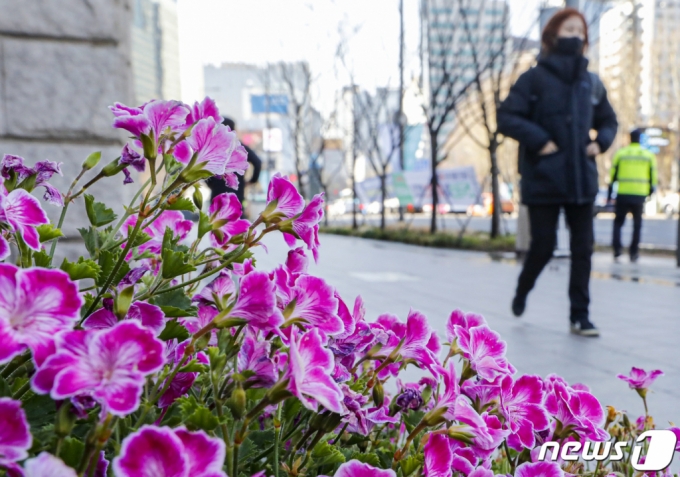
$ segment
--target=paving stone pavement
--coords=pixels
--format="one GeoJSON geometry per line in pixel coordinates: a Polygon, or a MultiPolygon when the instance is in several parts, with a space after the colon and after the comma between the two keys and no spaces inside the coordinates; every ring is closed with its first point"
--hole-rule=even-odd
{"type": "MultiPolygon", "coordinates": [[[[321,235],[320,259],[318,265],[311,264],[310,272],[327,280],[350,305],[359,293],[365,301],[368,319],[372,320],[382,313],[391,312],[405,319],[410,306],[424,313],[443,338],[448,315],[455,308],[484,315],[491,328],[499,332],[508,345],[508,357],[520,373],[547,375],[555,372],[572,383],[586,383],[604,405],[610,404],[636,417],[643,413],[642,403],[636,393],[615,376],[620,373],[627,374],[632,366],[663,370],[666,374],[657,380],[648,396],[650,411],[660,426],[672,420],[680,425],[680,367],[678,339],[680,335],[680,272],[671,258],[642,257],[638,264],[613,264],[610,255],[595,254],[591,284],[591,319],[601,330],[602,336],[597,339],[574,336],[568,333],[568,315],[569,305],[567,293],[569,262],[565,259],[553,260],[544,271],[528,300],[527,312],[520,320],[511,315],[510,304],[520,266],[511,256],[492,257],[484,253],[437,249],[347,237],[321,235]]],[[[280,235],[265,238],[269,253],[257,250],[258,269],[269,270],[284,260],[287,249],[280,235]]],[[[411,369],[414,379],[419,371],[411,369]]]]}

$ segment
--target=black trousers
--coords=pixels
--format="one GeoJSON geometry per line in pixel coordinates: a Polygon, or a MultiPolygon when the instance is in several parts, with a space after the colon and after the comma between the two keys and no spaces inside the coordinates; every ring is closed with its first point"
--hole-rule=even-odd
{"type": "Polygon", "coordinates": [[[633,217],[633,233],[631,243],[629,249],[630,256],[637,256],[639,252],[639,245],[641,236],[642,218],[644,201],[636,200],[627,200],[622,197],[618,197],[616,202],[615,211],[615,218],[613,228],[613,236],[612,245],[615,255],[621,255],[622,251],[621,230],[625,222],[627,214],[630,212],[633,217]]]}
{"type": "Polygon", "coordinates": [[[584,205],[528,205],[530,219],[531,239],[530,248],[525,259],[523,269],[518,279],[517,292],[518,296],[526,296],[534,286],[539,275],[552,257],[556,245],[558,224],[560,209],[564,209],[570,233],[571,266],[569,288],[569,296],[571,304],[570,319],[574,322],[588,319],[589,295],[589,285],[594,238],[593,225],[593,204],[584,205]]]}

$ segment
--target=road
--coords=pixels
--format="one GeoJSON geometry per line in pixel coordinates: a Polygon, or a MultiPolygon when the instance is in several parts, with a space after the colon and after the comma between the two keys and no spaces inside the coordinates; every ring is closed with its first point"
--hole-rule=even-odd
{"type": "MultiPolygon", "coordinates": [[[[672,220],[664,218],[654,218],[644,218],[641,243],[642,247],[674,250],[676,246],[677,234],[677,219],[672,220]]],[[[461,215],[448,214],[439,218],[439,229],[458,231],[469,219],[468,230],[481,231],[490,231],[490,218],[468,217],[461,215]]],[[[595,221],[595,229],[596,243],[600,245],[611,245],[611,237],[613,225],[613,214],[599,215],[595,221]]],[[[430,217],[425,214],[407,214],[405,221],[415,227],[429,227],[430,217]]],[[[512,234],[516,233],[517,218],[513,217],[504,217],[501,226],[502,232],[512,234]]],[[[351,225],[351,214],[329,218],[329,225],[351,225]]],[[[632,232],[632,217],[629,216],[623,229],[623,238],[624,244],[629,243],[632,232]]],[[[376,215],[359,216],[360,223],[378,226],[380,222],[380,217],[376,215]]],[[[389,215],[387,223],[397,223],[398,219],[397,215],[389,215]]]]}
{"type": "MultiPolygon", "coordinates": [[[[673,259],[643,256],[638,264],[614,264],[609,254],[595,254],[593,268],[591,318],[602,331],[602,338],[582,338],[568,333],[568,260],[556,259],[546,268],[529,298],[527,312],[520,320],[509,313],[513,290],[520,267],[513,259],[493,259],[485,253],[437,249],[322,234],[319,264],[310,264],[310,273],[325,278],[349,304],[360,294],[365,300],[368,320],[373,320],[382,313],[395,313],[403,320],[411,307],[424,313],[442,338],[448,316],[456,308],[484,315],[491,328],[499,332],[508,345],[508,359],[523,373],[545,376],[555,372],[572,383],[580,382],[588,385],[601,402],[627,411],[636,419],[643,411],[641,399],[615,376],[619,373],[628,373],[632,366],[662,370],[667,374],[656,381],[648,398],[650,409],[658,426],[665,426],[670,420],[680,424],[680,362],[677,358],[677,340],[680,335],[680,323],[678,319],[680,275],[673,259]]],[[[280,236],[265,237],[269,254],[258,248],[256,255],[258,269],[271,270],[284,259],[288,249],[280,236]]],[[[416,379],[418,375],[412,374],[407,379],[416,379]]]]}

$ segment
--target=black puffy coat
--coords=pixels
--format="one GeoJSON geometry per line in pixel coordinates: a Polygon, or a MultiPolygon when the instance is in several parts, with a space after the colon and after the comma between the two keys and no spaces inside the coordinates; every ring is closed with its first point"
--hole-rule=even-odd
{"type": "Polygon", "coordinates": [[[595,158],[587,156],[586,147],[591,142],[590,129],[597,130],[596,140],[603,152],[610,147],[616,135],[618,125],[615,113],[610,104],[602,85],[595,85],[593,78],[587,71],[588,60],[580,56],[568,56],[552,54],[538,60],[538,65],[521,75],[500,107],[497,115],[498,129],[502,134],[518,141],[520,145],[519,171],[522,177],[521,183],[522,203],[529,205],[568,204],[584,204],[593,202],[598,192],[598,174],[595,158]],[[547,155],[537,154],[550,139],[558,146],[558,152],[547,155]],[[593,86],[601,88],[602,94],[593,94],[593,86]]]}

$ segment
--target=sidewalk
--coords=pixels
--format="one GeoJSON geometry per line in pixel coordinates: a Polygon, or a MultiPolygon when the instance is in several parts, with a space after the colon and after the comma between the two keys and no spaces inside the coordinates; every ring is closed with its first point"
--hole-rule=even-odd
{"type": "MultiPolygon", "coordinates": [[[[350,304],[359,293],[365,300],[368,320],[372,320],[382,313],[395,313],[404,320],[411,306],[425,313],[443,338],[448,314],[457,308],[484,315],[492,329],[497,330],[508,344],[508,357],[521,373],[540,374],[558,373],[570,382],[586,383],[604,405],[610,404],[629,411],[636,417],[644,411],[639,397],[615,376],[620,373],[627,374],[632,366],[648,369],[662,369],[666,374],[656,382],[648,398],[650,411],[661,426],[672,419],[680,424],[680,362],[677,358],[680,302],[680,274],[671,258],[642,257],[639,264],[613,264],[609,254],[597,254],[594,260],[591,317],[602,331],[602,338],[589,340],[568,333],[568,259],[555,260],[549,264],[529,298],[527,312],[520,320],[510,314],[510,305],[520,265],[508,257],[494,258],[482,253],[428,248],[356,238],[322,235],[319,265],[310,266],[310,272],[326,279],[350,304]]],[[[269,255],[259,250],[256,255],[258,269],[269,270],[284,260],[287,249],[281,237],[272,237],[267,240],[269,255]]]]}

